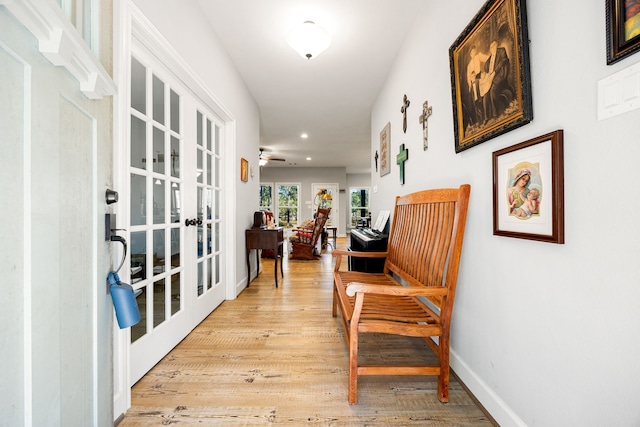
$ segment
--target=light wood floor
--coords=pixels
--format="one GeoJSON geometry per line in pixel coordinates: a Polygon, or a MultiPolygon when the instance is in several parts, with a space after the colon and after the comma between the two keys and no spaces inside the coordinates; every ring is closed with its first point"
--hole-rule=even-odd
{"type": "MultiPolygon", "coordinates": [[[[132,406],[119,426],[199,425],[264,426],[275,424],[295,426],[311,425],[330,426],[492,426],[490,422],[456,380],[452,378],[449,403],[443,404],[437,400],[435,377],[362,377],[359,381],[359,404],[351,407],[347,401],[347,349],[339,321],[331,315],[333,257],[328,250],[316,261],[284,260],[284,278],[275,289],[272,260],[263,260],[263,272],[233,301],[226,301],[219,307],[132,388],[132,406]]],[[[431,350],[419,339],[379,336],[361,343],[360,354],[377,363],[402,359],[422,359],[431,357],[431,350]]],[[[346,239],[338,238],[338,247],[346,247],[346,239]]]]}

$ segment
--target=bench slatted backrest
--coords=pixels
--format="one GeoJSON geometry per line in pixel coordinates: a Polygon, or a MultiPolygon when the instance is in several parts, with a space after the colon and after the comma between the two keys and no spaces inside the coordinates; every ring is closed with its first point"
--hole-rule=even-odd
{"type": "MultiPolygon", "coordinates": [[[[409,285],[436,286],[449,286],[450,295],[454,296],[464,232],[470,189],[470,185],[462,185],[461,188],[429,190],[397,197],[393,220],[388,243],[388,254],[385,264],[385,273],[391,272],[409,285]]],[[[449,315],[453,302],[451,297],[445,307],[446,298],[433,296],[432,302],[449,315]]]]}

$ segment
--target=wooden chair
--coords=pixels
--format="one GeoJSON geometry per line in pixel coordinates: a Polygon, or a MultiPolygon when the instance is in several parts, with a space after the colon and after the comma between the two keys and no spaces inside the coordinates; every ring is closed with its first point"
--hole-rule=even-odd
{"type": "Polygon", "coordinates": [[[301,259],[312,260],[317,258],[315,250],[318,240],[324,230],[324,226],[329,215],[331,209],[318,208],[312,228],[306,229],[294,229],[298,238],[291,240],[292,248],[291,259],[301,259]]]}
{"type": "Polygon", "coordinates": [[[397,197],[387,252],[357,252],[335,251],[333,314],[335,317],[339,309],[349,351],[349,387],[348,400],[350,404],[357,404],[357,381],[359,375],[438,375],[438,397],[441,402],[448,402],[450,325],[470,192],[470,185],[463,185],[456,189],[429,190],[397,197]],[[363,366],[358,364],[358,340],[361,333],[392,334],[422,338],[437,355],[439,364],[433,366],[363,366]],[[348,271],[339,271],[342,256],[375,257],[386,257],[383,273],[368,273],[348,271]]]}

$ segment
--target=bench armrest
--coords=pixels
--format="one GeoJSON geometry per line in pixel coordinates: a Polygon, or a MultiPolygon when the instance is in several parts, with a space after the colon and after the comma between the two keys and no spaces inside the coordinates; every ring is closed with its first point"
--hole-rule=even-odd
{"type": "Polygon", "coordinates": [[[346,291],[347,295],[352,297],[358,293],[366,293],[384,295],[407,296],[446,296],[449,290],[445,287],[407,286],[400,286],[379,285],[356,282],[352,282],[347,286],[346,291]]]}
{"type": "Polygon", "coordinates": [[[334,257],[343,255],[346,256],[362,257],[369,258],[383,258],[388,256],[388,252],[373,252],[353,251],[335,250],[331,252],[334,257]]]}
{"type": "Polygon", "coordinates": [[[388,256],[388,252],[370,252],[354,251],[334,250],[331,255],[336,258],[336,262],[334,267],[334,271],[338,271],[340,269],[342,256],[351,257],[351,256],[355,257],[370,258],[384,258],[388,256]]]}

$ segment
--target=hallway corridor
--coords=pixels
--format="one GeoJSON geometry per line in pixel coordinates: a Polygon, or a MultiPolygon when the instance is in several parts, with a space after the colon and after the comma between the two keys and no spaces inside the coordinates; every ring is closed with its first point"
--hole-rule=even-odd
{"type": "MultiPolygon", "coordinates": [[[[348,354],[339,320],[331,316],[333,257],[326,250],[318,261],[284,260],[284,280],[275,289],[272,260],[263,260],[263,272],[233,301],[225,301],[132,388],[132,406],[119,426],[196,425],[262,426],[277,424],[295,426],[310,425],[333,426],[491,426],[490,422],[453,376],[450,385],[450,403],[442,404],[436,399],[436,377],[363,377],[359,383],[359,405],[351,406],[347,403],[348,354]]],[[[410,338],[377,336],[375,340],[362,342],[363,354],[378,362],[431,357],[431,351],[422,341],[410,338]]],[[[346,248],[347,238],[338,238],[337,248],[346,248]]]]}

